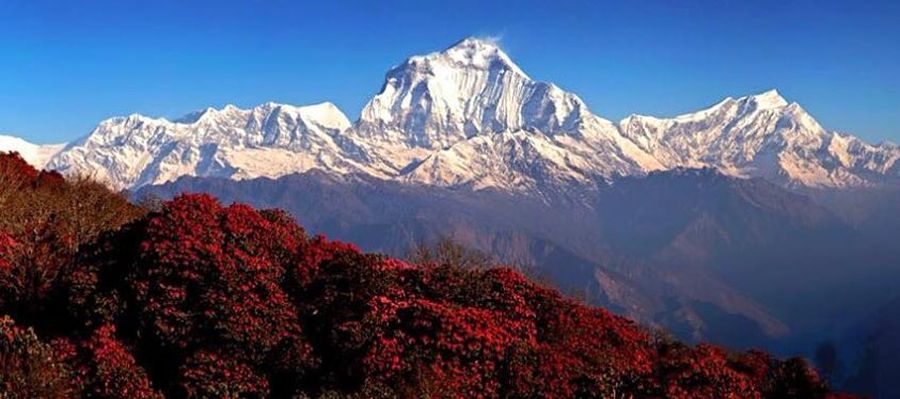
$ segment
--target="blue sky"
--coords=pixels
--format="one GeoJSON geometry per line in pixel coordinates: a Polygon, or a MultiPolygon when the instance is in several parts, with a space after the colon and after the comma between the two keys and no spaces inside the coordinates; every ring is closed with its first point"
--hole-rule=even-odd
{"type": "Polygon", "coordinates": [[[553,82],[580,95],[596,113],[615,121],[631,113],[669,116],[706,107],[727,96],[738,96],[777,88],[787,99],[799,102],[828,128],[855,133],[870,141],[900,141],[900,2],[752,1],[638,1],[616,2],[586,1],[400,1],[319,2],[264,0],[224,1],[76,1],[0,0],[0,133],[15,134],[37,142],[67,141],[86,134],[103,118],[137,112],[154,116],[176,117],[196,109],[233,103],[245,107],[269,101],[303,104],[332,100],[354,120],[365,102],[380,89],[385,71],[408,56],[440,50],[467,36],[500,37],[502,47],[533,78],[553,82]]]}

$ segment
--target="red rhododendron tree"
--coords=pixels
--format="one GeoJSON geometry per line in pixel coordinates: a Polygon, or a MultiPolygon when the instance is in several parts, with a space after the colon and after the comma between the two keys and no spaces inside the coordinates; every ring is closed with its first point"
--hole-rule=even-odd
{"type": "MultiPolygon", "coordinates": [[[[103,240],[92,248],[68,281],[68,306],[92,325],[108,322],[119,322],[140,348],[148,348],[148,357],[153,359],[153,372],[169,378],[201,384],[200,376],[211,375],[210,363],[201,361],[214,354],[225,363],[253,368],[265,365],[260,381],[270,378],[285,381],[300,381],[317,361],[301,329],[301,315],[285,289],[289,281],[310,280],[307,257],[317,252],[300,228],[280,212],[258,212],[242,205],[224,207],[211,197],[203,195],[181,197],[165,205],[160,212],[103,240]],[[192,370],[189,362],[206,365],[207,371],[192,370]]],[[[247,381],[235,380],[233,386],[246,386],[247,381]]],[[[176,382],[184,387],[194,386],[185,382],[176,382]]],[[[238,379],[240,374],[226,373],[238,379]]]]}
{"type": "Polygon", "coordinates": [[[185,395],[191,398],[213,398],[234,399],[251,397],[258,398],[266,397],[269,393],[269,382],[246,364],[240,363],[232,359],[223,358],[211,352],[201,351],[191,356],[182,367],[181,373],[182,377],[181,386],[185,395]]]}
{"type": "Polygon", "coordinates": [[[0,231],[0,273],[7,273],[12,266],[12,256],[15,250],[16,242],[9,234],[3,231],[0,231]]]}
{"type": "Polygon", "coordinates": [[[36,172],[16,156],[0,155],[0,179],[18,184],[19,192],[0,189],[0,206],[17,203],[16,216],[0,217],[0,239],[0,313],[14,313],[38,334],[3,320],[0,326],[0,388],[22,387],[27,393],[41,378],[51,382],[56,397],[142,398],[171,397],[348,397],[517,398],[623,397],[672,398],[822,398],[829,393],[816,374],[801,360],[778,361],[761,352],[733,353],[708,345],[692,347],[654,337],[632,322],[601,309],[577,303],[511,269],[491,267],[488,257],[463,256],[431,257],[422,266],[360,251],[356,246],[309,236],[288,215],[279,211],[257,211],[243,205],[224,206],[208,195],[183,195],[146,214],[123,204],[122,199],[88,183],[73,183],[56,174],[36,172]],[[33,194],[57,200],[29,206],[33,194]],[[44,345],[36,336],[53,338],[44,345]]]}
{"type": "Polygon", "coordinates": [[[165,344],[183,348],[197,347],[210,340],[243,349],[247,354],[264,355],[283,340],[300,336],[298,317],[279,284],[284,276],[284,266],[279,263],[281,251],[294,252],[302,238],[278,230],[279,225],[273,224],[248,207],[239,205],[223,208],[209,196],[179,197],[166,206],[162,214],[151,218],[148,222],[132,284],[138,305],[144,309],[145,328],[165,344]]]}
{"type": "Polygon", "coordinates": [[[144,369],[137,362],[128,348],[115,337],[116,329],[111,326],[103,326],[95,332],[91,338],[84,344],[82,359],[75,361],[80,363],[80,368],[86,383],[85,394],[90,397],[114,399],[137,399],[162,398],[162,395],[153,389],[144,369]]]}

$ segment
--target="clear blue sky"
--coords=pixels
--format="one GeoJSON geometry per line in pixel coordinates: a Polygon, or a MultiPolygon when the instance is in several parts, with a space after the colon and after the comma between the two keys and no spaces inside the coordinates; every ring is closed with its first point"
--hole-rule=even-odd
{"type": "Polygon", "coordinates": [[[245,107],[272,100],[298,105],[332,100],[354,120],[367,99],[380,89],[385,71],[408,56],[440,50],[466,36],[497,36],[511,57],[534,78],[553,82],[580,95],[596,113],[615,121],[631,113],[669,116],[707,106],[723,98],[778,88],[787,99],[799,102],[828,128],[855,133],[871,141],[900,139],[900,1],[849,2],[801,1],[545,1],[397,1],[321,2],[266,0],[222,1],[79,1],[1,0],[0,5],[0,131],[38,142],[67,141],[86,134],[103,118],[137,112],[154,116],[176,117],[196,109],[233,103],[245,107]]]}

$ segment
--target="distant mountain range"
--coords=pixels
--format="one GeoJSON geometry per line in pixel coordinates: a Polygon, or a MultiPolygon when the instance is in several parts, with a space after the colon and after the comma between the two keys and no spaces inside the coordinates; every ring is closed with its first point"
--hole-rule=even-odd
{"type": "Polygon", "coordinates": [[[409,58],[389,71],[381,91],[366,105],[355,124],[331,103],[298,107],[270,102],[245,111],[234,106],[200,111],[173,121],[136,115],[106,119],[85,137],[64,146],[39,147],[10,139],[0,140],[0,149],[22,151],[33,164],[65,172],[91,175],[121,189],[170,182],[182,176],[219,177],[235,179],[282,176],[315,169],[335,175],[361,174],[384,180],[449,187],[489,188],[542,195],[576,195],[616,176],[630,176],[683,167],[710,167],[730,176],[761,177],[781,185],[820,188],[868,187],[900,179],[900,147],[890,143],[871,145],[856,138],[824,129],[800,105],[786,101],[775,91],[735,99],[729,98],[705,110],[668,119],[632,115],[616,124],[591,112],[579,97],[552,84],[533,80],[492,41],[468,38],[439,53],[409,58]]]}

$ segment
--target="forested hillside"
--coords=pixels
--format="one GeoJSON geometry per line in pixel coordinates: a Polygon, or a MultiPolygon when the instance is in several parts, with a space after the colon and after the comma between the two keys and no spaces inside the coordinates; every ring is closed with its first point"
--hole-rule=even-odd
{"type": "Polygon", "coordinates": [[[363,253],[353,245],[309,235],[284,212],[222,204],[209,195],[182,195],[168,202],[138,206],[88,180],[65,180],[59,174],[35,171],[16,155],[0,155],[0,382],[0,398],[314,397],[551,398],[587,397],[706,398],[837,398],[802,359],[779,360],[759,351],[735,353],[710,345],[687,346],[599,308],[586,306],[530,280],[511,268],[431,262],[412,264],[380,255],[363,253]]]}

